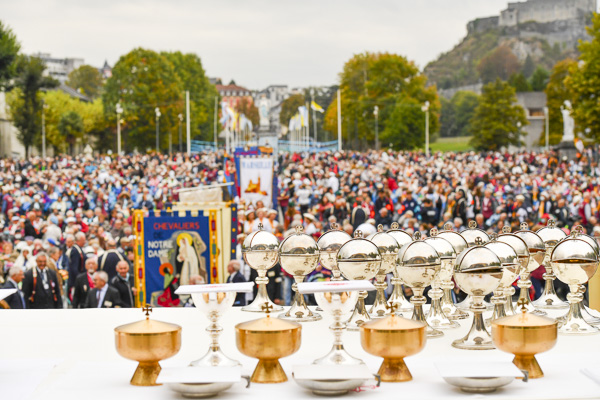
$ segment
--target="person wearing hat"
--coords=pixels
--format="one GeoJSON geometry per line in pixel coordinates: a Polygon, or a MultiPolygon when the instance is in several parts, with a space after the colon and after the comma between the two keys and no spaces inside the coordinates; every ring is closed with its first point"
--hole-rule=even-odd
{"type": "Polygon", "coordinates": [[[273,227],[272,229],[271,225],[266,217],[266,208],[259,208],[256,212],[256,218],[253,222],[252,227],[252,231],[256,231],[259,229],[259,225],[262,225],[262,229],[268,232],[273,232],[273,227]]]}
{"type": "Polygon", "coordinates": [[[267,213],[267,221],[271,228],[271,232],[275,232],[276,229],[279,224],[279,223],[276,219],[278,214],[276,210],[272,209],[270,209],[267,213]]]}
{"type": "Polygon", "coordinates": [[[306,227],[304,231],[307,235],[312,235],[318,232],[318,230],[315,223],[316,219],[312,214],[308,213],[304,213],[303,216],[305,219],[306,227]]]}

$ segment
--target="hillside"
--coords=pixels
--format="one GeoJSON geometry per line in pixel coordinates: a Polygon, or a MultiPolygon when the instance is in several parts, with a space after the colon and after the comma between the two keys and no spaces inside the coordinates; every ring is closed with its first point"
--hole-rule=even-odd
{"type": "Polygon", "coordinates": [[[498,26],[496,17],[478,19],[469,23],[467,36],[449,52],[441,54],[437,59],[426,66],[424,72],[431,84],[436,84],[441,89],[455,88],[480,83],[480,76],[477,68],[482,59],[504,45],[510,48],[519,61],[522,67],[532,70],[539,65],[549,71],[556,62],[569,57],[577,57],[577,41],[589,39],[585,30],[586,25],[590,23],[590,14],[574,19],[541,23],[534,21],[529,21],[513,26],[498,26]],[[533,69],[531,65],[525,65],[533,63],[533,69]]]}

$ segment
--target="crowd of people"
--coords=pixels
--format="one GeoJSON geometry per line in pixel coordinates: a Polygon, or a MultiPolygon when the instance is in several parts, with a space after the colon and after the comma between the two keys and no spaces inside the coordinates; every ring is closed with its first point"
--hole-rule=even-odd
{"type": "MultiPolygon", "coordinates": [[[[351,234],[358,228],[366,234],[375,232],[379,224],[386,230],[396,221],[406,232],[427,235],[430,229],[450,223],[456,231],[464,230],[469,220],[475,220],[479,228],[492,232],[509,225],[514,232],[524,221],[534,230],[544,226],[551,217],[566,231],[581,224],[589,235],[600,237],[600,171],[598,148],[588,148],[574,160],[564,159],[554,152],[480,153],[438,153],[427,157],[421,152],[366,151],[305,154],[280,154],[277,160],[277,204],[266,208],[264,202],[248,203],[233,190],[232,199],[239,204],[238,248],[246,235],[262,226],[282,240],[299,226],[316,238],[336,224],[351,234]]],[[[137,293],[133,280],[132,210],[137,209],[167,209],[178,200],[178,189],[223,182],[232,165],[222,153],[125,156],[31,158],[27,160],[0,159],[0,279],[5,288],[18,288],[18,292],[1,305],[12,308],[105,307],[132,307],[137,293]]],[[[269,294],[278,304],[290,304],[292,279],[278,265],[269,271],[269,294]]],[[[252,280],[256,273],[245,264],[239,250],[238,259],[226,267],[234,281],[252,280]]],[[[329,279],[331,272],[319,266],[307,279],[312,280],[329,279]]],[[[537,297],[543,270],[539,270],[532,274],[537,297]]],[[[250,294],[235,300],[239,305],[251,300],[250,294]]]]}

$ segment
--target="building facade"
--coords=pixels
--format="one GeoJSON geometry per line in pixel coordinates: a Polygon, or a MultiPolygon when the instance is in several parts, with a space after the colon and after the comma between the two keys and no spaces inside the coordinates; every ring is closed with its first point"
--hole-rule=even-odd
{"type": "Polygon", "coordinates": [[[596,0],[529,0],[524,2],[509,3],[507,9],[501,12],[498,22],[500,26],[514,26],[525,22],[532,21],[543,23],[565,20],[578,19],[597,11],[597,4],[596,0]]]}
{"type": "Polygon", "coordinates": [[[61,83],[65,83],[68,78],[69,73],[85,64],[83,58],[59,58],[53,57],[48,53],[41,53],[33,54],[33,56],[41,59],[46,64],[46,70],[44,71],[44,75],[49,76],[57,80],[61,83]]]}

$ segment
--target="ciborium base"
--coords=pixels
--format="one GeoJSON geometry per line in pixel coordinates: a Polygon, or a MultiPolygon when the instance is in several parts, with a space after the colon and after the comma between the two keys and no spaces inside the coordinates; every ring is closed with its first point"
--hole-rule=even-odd
{"type": "Polygon", "coordinates": [[[130,382],[132,385],[139,386],[158,386],[162,384],[155,383],[161,370],[161,368],[158,362],[140,362],[137,367],[133,376],[130,382]]]}
{"type": "Polygon", "coordinates": [[[539,309],[551,309],[549,310],[558,309],[565,309],[569,307],[568,303],[567,303],[562,300],[555,293],[551,293],[547,294],[545,293],[536,300],[532,302],[533,306],[539,309]]]}
{"type": "Polygon", "coordinates": [[[404,382],[409,381],[413,379],[411,374],[403,359],[391,359],[385,358],[379,369],[378,374],[380,375],[381,381],[386,382],[404,382]]]}
{"type": "Polygon", "coordinates": [[[482,313],[484,308],[481,305],[481,310],[474,310],[474,316],[473,323],[469,332],[464,338],[453,341],[452,346],[456,348],[468,350],[491,350],[495,349],[492,339],[488,331],[486,330],[482,313]]]}
{"type": "Polygon", "coordinates": [[[267,384],[287,382],[288,378],[278,360],[277,358],[273,360],[259,360],[259,361],[251,377],[251,382],[256,383],[262,383],[267,384]]]}
{"type": "Polygon", "coordinates": [[[364,301],[367,296],[367,291],[360,291],[358,300],[350,318],[346,323],[346,329],[349,331],[359,331],[362,324],[371,320],[369,315],[366,310],[365,302],[364,301]]]}
{"type": "Polygon", "coordinates": [[[515,364],[519,369],[528,371],[528,379],[535,379],[542,378],[544,375],[542,370],[536,359],[534,355],[517,355],[513,360],[513,364],[515,364]]]}
{"type": "Polygon", "coordinates": [[[189,363],[190,367],[226,367],[237,366],[241,365],[239,361],[228,358],[219,348],[215,349],[210,348],[204,357],[189,363]]]}
{"type": "Polygon", "coordinates": [[[264,308],[266,303],[268,303],[270,310],[272,306],[272,311],[282,311],[284,308],[281,306],[274,303],[269,299],[262,298],[258,294],[254,301],[248,305],[241,308],[242,311],[253,312],[264,312],[264,308]]]}
{"type": "Polygon", "coordinates": [[[391,295],[388,300],[388,302],[396,306],[396,312],[407,312],[412,311],[413,307],[411,303],[408,301],[404,295],[402,285],[402,280],[394,276],[391,280],[393,287],[393,291],[391,295]]]}
{"type": "Polygon", "coordinates": [[[363,361],[352,356],[344,349],[343,345],[334,345],[330,352],[325,356],[315,360],[312,364],[321,365],[360,365],[365,363],[363,361]]]}

